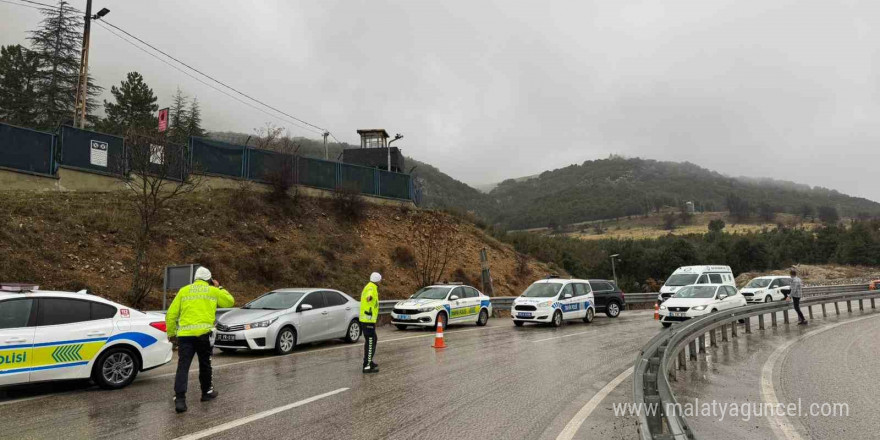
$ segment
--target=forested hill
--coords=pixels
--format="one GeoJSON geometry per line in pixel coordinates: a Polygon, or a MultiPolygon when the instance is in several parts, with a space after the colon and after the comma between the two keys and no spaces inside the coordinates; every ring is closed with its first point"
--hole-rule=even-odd
{"type": "Polygon", "coordinates": [[[493,217],[495,202],[490,196],[442,172],[433,166],[407,157],[407,168],[417,167],[413,170],[413,175],[422,192],[423,207],[475,212],[486,219],[493,217]]]}
{"type": "Polygon", "coordinates": [[[753,179],[731,178],[690,163],[663,162],[652,160],[619,158],[613,156],[607,159],[588,161],[581,164],[545,172],[532,179],[518,181],[510,179],[503,182],[489,194],[494,201],[492,212],[484,213],[492,220],[514,229],[559,225],[639,214],[664,206],[680,206],[687,201],[693,201],[698,208],[708,211],[728,210],[731,196],[739,201],[740,208],[757,214],[760,209],[791,213],[814,212],[822,207],[833,207],[843,216],[880,215],[880,204],[863,198],[851,197],[833,190],[767,179],[753,179]]]}

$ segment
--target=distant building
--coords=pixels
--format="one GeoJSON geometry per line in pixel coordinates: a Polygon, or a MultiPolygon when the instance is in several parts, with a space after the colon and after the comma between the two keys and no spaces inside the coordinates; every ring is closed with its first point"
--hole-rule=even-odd
{"type": "Polygon", "coordinates": [[[686,205],[686,209],[687,213],[694,214],[695,212],[695,207],[694,202],[690,201],[689,201],[684,205],[686,205]]]}
{"type": "Polygon", "coordinates": [[[360,148],[351,148],[343,150],[343,162],[359,165],[378,168],[385,170],[389,170],[389,153],[390,155],[390,170],[396,172],[403,172],[404,168],[404,159],[398,147],[389,147],[388,134],[386,130],[382,129],[362,129],[357,131],[361,138],[361,143],[360,148]]]}

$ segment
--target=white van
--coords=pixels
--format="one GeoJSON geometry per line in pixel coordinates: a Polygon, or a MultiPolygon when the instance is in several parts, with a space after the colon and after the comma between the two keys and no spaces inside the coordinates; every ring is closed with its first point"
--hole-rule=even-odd
{"type": "Polygon", "coordinates": [[[697,284],[720,284],[732,286],[736,289],[735,279],[729,266],[704,265],[706,266],[685,266],[677,268],[661,288],[658,297],[658,302],[661,303],[673,295],[681,288],[685,286],[697,284]]]}

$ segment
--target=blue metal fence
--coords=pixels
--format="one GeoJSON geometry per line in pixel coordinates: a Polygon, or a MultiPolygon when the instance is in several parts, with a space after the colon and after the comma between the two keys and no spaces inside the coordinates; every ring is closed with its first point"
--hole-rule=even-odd
{"type": "Polygon", "coordinates": [[[25,172],[44,175],[53,175],[55,170],[55,160],[54,156],[55,136],[51,134],[0,123],[0,167],[4,167],[25,172]]]}
{"type": "Polygon", "coordinates": [[[125,138],[67,126],[61,126],[59,143],[60,149],[60,158],[59,162],[61,165],[82,170],[102,173],[121,174],[125,173],[125,138]]]}

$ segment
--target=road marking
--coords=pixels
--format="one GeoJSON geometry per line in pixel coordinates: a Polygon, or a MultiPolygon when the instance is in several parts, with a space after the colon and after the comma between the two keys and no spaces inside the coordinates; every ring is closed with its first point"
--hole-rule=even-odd
{"type": "MultiPolygon", "coordinates": [[[[788,341],[773,352],[763,366],[761,376],[762,400],[766,403],[777,405],[779,404],[773,383],[773,373],[780,359],[782,359],[786,351],[795,344],[811,337],[825,332],[846,324],[852,323],[880,316],[880,315],[872,315],[842,322],[834,324],[805,333],[794,339],[788,341]]],[[[791,440],[802,440],[802,437],[793,424],[785,414],[775,414],[775,417],[770,417],[770,426],[777,438],[791,440]]]]}
{"type": "Polygon", "coordinates": [[[590,330],[586,331],[574,333],[558,336],[542,339],[531,341],[534,342],[541,342],[556,339],[565,338],[567,337],[580,335],[593,332],[591,331],[593,330],[590,330]]]}
{"type": "Polygon", "coordinates": [[[23,398],[0,402],[0,406],[10,404],[20,403],[23,402],[35,400],[46,398],[52,396],[58,396],[67,393],[62,393],[58,394],[48,394],[39,396],[35,396],[26,398],[23,398]]]}
{"type": "Polygon", "coordinates": [[[195,440],[200,439],[220,433],[279,413],[285,411],[343,392],[349,390],[349,388],[342,388],[315,396],[286,405],[262,412],[246,417],[222,424],[208,429],[184,436],[180,437],[174,440],[195,440]]]}
{"type": "Polygon", "coordinates": [[[575,415],[558,435],[556,440],[571,440],[580,428],[584,422],[591,414],[595,409],[610,393],[633,373],[635,367],[631,366],[606,385],[585,404],[575,415]]]}

